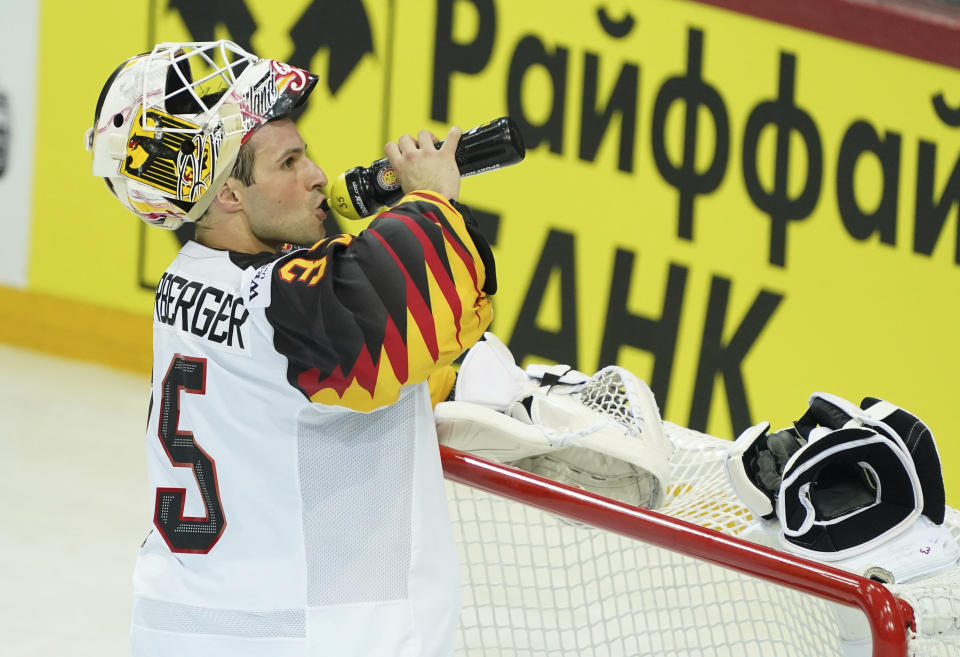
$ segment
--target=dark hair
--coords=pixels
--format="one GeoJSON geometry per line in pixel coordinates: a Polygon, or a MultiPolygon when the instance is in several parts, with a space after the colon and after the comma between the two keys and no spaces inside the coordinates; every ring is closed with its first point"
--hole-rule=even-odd
{"type": "Polygon", "coordinates": [[[255,181],[253,173],[254,163],[254,152],[248,141],[241,146],[239,150],[231,172],[230,176],[240,181],[245,186],[251,186],[255,181]]]}
{"type": "MultiPolygon", "coordinates": [[[[245,186],[249,186],[255,182],[253,175],[254,155],[253,149],[248,142],[241,145],[235,161],[231,170],[230,177],[237,179],[245,186]]],[[[197,220],[198,222],[204,218],[209,211],[209,207],[197,220]]]]}

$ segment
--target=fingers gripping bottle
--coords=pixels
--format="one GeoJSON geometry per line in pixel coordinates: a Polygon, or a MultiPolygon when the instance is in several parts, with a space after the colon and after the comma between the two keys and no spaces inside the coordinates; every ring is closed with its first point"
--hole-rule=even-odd
{"type": "MultiPolygon", "coordinates": [[[[393,205],[404,195],[398,179],[387,157],[374,162],[368,167],[355,167],[341,174],[325,192],[327,197],[322,206],[339,217],[355,220],[371,216],[383,207],[393,205]]],[[[508,166],[522,161],[525,155],[525,149],[521,134],[514,121],[508,117],[502,117],[463,133],[454,156],[461,175],[465,177],[508,166]]],[[[439,149],[442,145],[442,141],[434,145],[439,149]]]]}

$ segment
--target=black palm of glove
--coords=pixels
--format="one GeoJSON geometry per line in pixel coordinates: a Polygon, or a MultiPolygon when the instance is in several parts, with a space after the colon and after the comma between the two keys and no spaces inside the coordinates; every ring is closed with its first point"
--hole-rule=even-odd
{"type": "Polygon", "coordinates": [[[762,447],[759,444],[753,464],[755,471],[755,483],[766,491],[771,500],[774,499],[781,483],[783,471],[790,457],[804,445],[806,441],[801,440],[792,429],[783,429],[767,436],[762,447]]]}

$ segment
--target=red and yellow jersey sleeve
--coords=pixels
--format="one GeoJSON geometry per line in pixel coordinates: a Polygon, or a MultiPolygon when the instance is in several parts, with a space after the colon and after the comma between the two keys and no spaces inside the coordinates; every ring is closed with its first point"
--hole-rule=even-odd
{"type": "Polygon", "coordinates": [[[274,329],[274,347],[288,359],[287,380],[313,402],[367,411],[395,402],[403,385],[418,384],[445,367],[478,340],[493,318],[489,295],[496,290],[493,256],[465,206],[455,205],[433,192],[420,191],[407,194],[397,206],[383,212],[358,236],[341,235],[323,240],[312,248],[295,251],[278,260],[272,270],[271,299],[265,315],[274,329]]]}

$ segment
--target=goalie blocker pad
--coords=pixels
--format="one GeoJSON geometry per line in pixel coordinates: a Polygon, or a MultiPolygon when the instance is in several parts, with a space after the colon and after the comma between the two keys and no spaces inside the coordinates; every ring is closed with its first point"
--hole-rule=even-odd
{"type": "Polygon", "coordinates": [[[731,448],[725,463],[729,481],[739,496],[754,514],[769,520],[777,518],[781,525],[781,543],[792,552],[823,560],[839,560],[863,553],[903,532],[922,514],[938,525],[944,521],[945,501],[939,457],[931,431],[919,418],[889,402],[870,397],[863,399],[860,409],[849,401],[826,393],[814,393],[806,413],[790,427],[768,435],[769,423],[761,423],[744,431],[731,448]]]}
{"type": "Polygon", "coordinates": [[[777,515],[781,523],[781,537],[792,545],[792,551],[808,553],[819,558],[841,559],[865,551],[905,530],[922,512],[922,495],[916,473],[908,455],[885,436],[866,428],[846,428],[830,432],[799,450],[785,469],[777,500],[777,515]]]}

